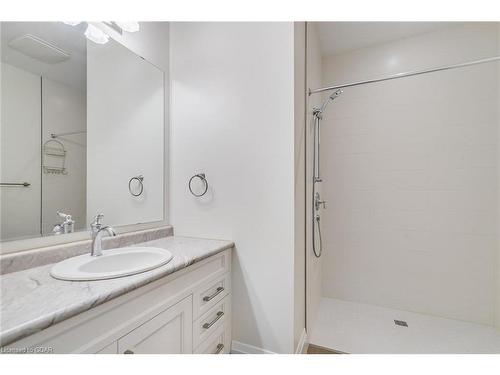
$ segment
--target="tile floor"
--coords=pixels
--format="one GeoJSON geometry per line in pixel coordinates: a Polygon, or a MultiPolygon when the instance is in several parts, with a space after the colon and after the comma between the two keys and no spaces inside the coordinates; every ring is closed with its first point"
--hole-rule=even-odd
{"type": "Polygon", "coordinates": [[[376,353],[500,353],[500,332],[493,327],[449,319],[435,317],[427,315],[328,298],[322,298],[316,322],[311,331],[310,344],[314,346],[339,352],[365,354],[376,353]],[[394,320],[406,322],[408,326],[396,325],[394,320]]]}

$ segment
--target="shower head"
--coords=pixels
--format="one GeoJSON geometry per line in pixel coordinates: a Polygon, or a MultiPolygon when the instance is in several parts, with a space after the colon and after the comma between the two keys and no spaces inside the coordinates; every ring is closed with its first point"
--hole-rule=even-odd
{"type": "Polygon", "coordinates": [[[340,89],[339,89],[337,90],[336,90],[331,94],[329,96],[323,103],[321,107],[317,107],[313,110],[313,114],[321,118],[321,116],[324,111],[329,103],[329,102],[334,100],[344,92],[340,89]]]}
{"type": "Polygon", "coordinates": [[[337,90],[335,90],[329,97],[329,99],[333,101],[335,99],[343,93],[343,90],[339,89],[337,90]]]}

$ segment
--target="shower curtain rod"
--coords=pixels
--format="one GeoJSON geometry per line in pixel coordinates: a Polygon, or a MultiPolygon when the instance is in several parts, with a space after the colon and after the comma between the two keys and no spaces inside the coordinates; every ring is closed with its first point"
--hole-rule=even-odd
{"type": "Polygon", "coordinates": [[[365,84],[374,83],[407,77],[419,75],[429,73],[436,72],[458,68],[481,64],[495,61],[500,60],[500,56],[493,57],[457,64],[433,68],[424,70],[405,72],[399,73],[385,77],[354,82],[338,85],[330,86],[314,89],[309,89],[308,94],[311,95],[317,93],[333,90],[361,85],[365,84]]]}

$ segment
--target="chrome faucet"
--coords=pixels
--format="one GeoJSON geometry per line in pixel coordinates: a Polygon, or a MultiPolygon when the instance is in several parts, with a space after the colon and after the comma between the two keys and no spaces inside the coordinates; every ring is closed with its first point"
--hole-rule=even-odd
{"type": "Polygon", "coordinates": [[[54,225],[53,229],[53,233],[56,235],[62,234],[71,233],[74,231],[74,227],[75,221],[73,220],[71,215],[58,211],[57,210],[57,215],[63,219],[65,220],[62,223],[54,225]]]}
{"type": "Polygon", "coordinates": [[[110,226],[102,226],[101,219],[105,216],[102,214],[98,214],[94,219],[94,221],[90,224],[91,228],[92,243],[91,246],[91,255],[96,257],[102,255],[102,235],[106,232],[111,236],[116,236],[114,229],[110,226]]]}

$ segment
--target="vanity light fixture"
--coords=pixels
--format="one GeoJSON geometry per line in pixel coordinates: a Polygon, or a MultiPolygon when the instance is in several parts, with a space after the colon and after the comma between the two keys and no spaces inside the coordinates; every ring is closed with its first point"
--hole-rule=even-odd
{"type": "MultiPolygon", "coordinates": [[[[109,36],[103,31],[99,28],[87,22],[87,26],[86,30],[84,34],[86,38],[98,44],[106,44],[109,40],[109,36]]],[[[113,21],[111,22],[103,22],[107,25],[113,28],[121,34],[123,31],[130,32],[137,32],[140,28],[139,23],[134,21],[130,22],[121,22],[113,21]]],[[[72,26],[76,26],[82,23],[82,21],[62,21],[62,23],[72,26]]]]}
{"type": "MultiPolygon", "coordinates": [[[[103,31],[99,28],[87,22],[87,26],[86,30],[84,34],[86,38],[98,44],[106,44],[109,40],[109,36],[103,31]]],[[[129,22],[121,22],[114,21],[110,22],[103,22],[107,25],[113,28],[121,34],[123,31],[130,32],[135,32],[139,31],[140,27],[138,22],[133,21],[129,22]]],[[[82,21],[62,21],[62,23],[72,26],[76,26],[82,23],[82,21]]]]}
{"type": "MultiPolygon", "coordinates": [[[[85,37],[95,43],[100,44],[104,44],[108,42],[109,40],[109,36],[103,31],[99,28],[87,22],[87,27],[84,33],[85,37]]],[[[80,21],[62,21],[62,23],[63,23],[70,26],[75,26],[79,25],[84,22],[80,21]]]]}
{"type": "Polygon", "coordinates": [[[139,31],[140,27],[138,22],[122,22],[114,21],[115,24],[124,31],[129,32],[135,32],[139,31]]]}
{"type": "Polygon", "coordinates": [[[91,24],[88,24],[86,30],[84,34],[86,38],[98,44],[106,44],[109,40],[109,36],[102,31],[102,30],[95,26],[91,24]]]}

